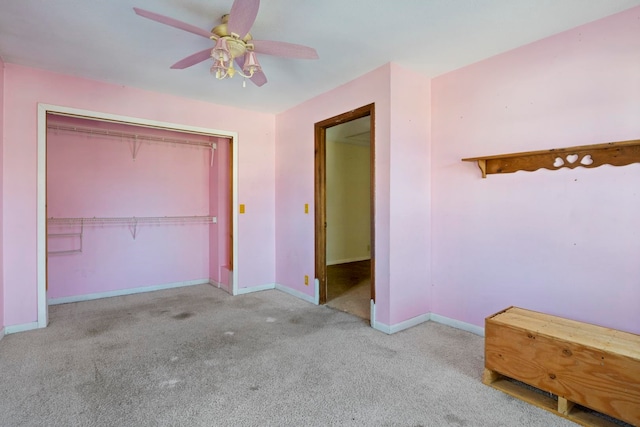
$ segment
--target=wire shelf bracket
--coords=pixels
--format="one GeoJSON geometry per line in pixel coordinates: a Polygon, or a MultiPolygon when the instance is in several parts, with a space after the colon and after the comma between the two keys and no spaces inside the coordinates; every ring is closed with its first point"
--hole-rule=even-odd
{"type": "Polygon", "coordinates": [[[75,237],[79,238],[79,248],[77,249],[56,251],[47,251],[47,255],[68,255],[73,254],[82,253],[83,249],[83,235],[84,225],[82,221],[80,224],[80,232],[76,233],[53,233],[47,234],[47,238],[71,238],[75,237]]]}

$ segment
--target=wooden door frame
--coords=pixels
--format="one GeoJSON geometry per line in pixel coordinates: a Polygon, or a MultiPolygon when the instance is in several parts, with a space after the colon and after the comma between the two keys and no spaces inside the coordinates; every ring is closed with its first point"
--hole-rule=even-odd
{"type": "Polygon", "coordinates": [[[371,298],[375,303],[375,164],[375,104],[372,103],[322,121],[315,123],[315,174],[314,178],[315,192],[315,275],[318,285],[319,304],[325,304],[327,299],[326,233],[326,129],[341,124],[365,117],[370,116],[370,198],[371,236],[370,240],[371,270],[371,298]]]}

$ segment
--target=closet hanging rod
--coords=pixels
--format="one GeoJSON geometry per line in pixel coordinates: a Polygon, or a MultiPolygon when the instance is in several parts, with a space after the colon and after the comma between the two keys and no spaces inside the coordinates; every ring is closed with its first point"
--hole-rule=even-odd
{"type": "Polygon", "coordinates": [[[211,216],[174,216],[152,217],[137,217],[88,217],[84,218],[80,217],[76,218],[60,218],[51,217],[47,219],[48,224],[83,224],[87,225],[92,224],[130,224],[153,223],[167,223],[171,222],[176,223],[185,222],[192,223],[196,222],[207,223],[213,223],[217,217],[211,216]]]}
{"type": "Polygon", "coordinates": [[[214,142],[194,141],[194,140],[170,138],[138,134],[112,131],[101,129],[59,125],[47,125],[47,129],[85,133],[104,136],[109,136],[139,140],[169,143],[198,146],[208,148],[212,148],[216,145],[214,142]]]}

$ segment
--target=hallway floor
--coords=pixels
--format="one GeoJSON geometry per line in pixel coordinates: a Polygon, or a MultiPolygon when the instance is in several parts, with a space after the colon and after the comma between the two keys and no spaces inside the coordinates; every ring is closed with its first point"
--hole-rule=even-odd
{"type": "Polygon", "coordinates": [[[364,319],[370,320],[371,279],[370,268],[371,264],[369,260],[363,261],[327,266],[327,306],[343,311],[364,319]]]}

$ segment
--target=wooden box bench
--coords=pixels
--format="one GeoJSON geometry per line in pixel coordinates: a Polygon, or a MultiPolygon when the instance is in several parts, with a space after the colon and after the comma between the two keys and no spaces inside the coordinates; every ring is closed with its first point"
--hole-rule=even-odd
{"type": "Polygon", "coordinates": [[[511,307],[485,319],[485,368],[483,383],[583,425],[590,426],[606,426],[612,423],[593,411],[602,413],[635,426],[640,426],[640,335],[633,334],[540,313],[515,307],[511,307]]]}

